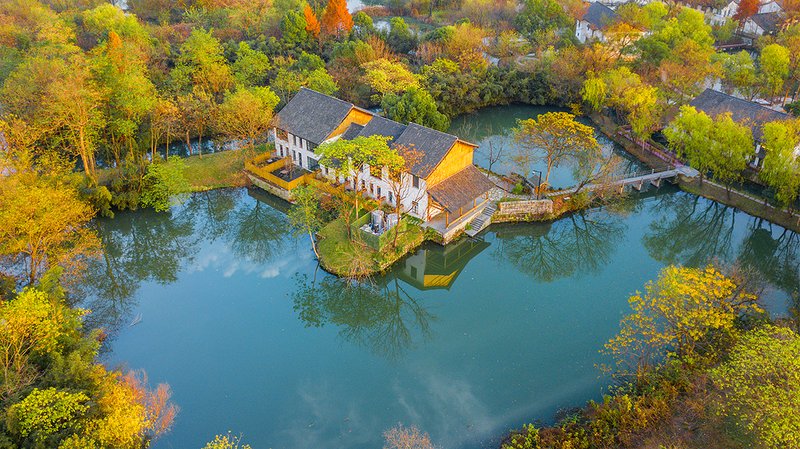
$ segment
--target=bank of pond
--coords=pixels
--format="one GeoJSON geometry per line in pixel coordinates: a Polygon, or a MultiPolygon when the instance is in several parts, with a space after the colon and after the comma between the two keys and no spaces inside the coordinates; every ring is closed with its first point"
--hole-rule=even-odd
{"type": "Polygon", "coordinates": [[[400,422],[422,428],[441,448],[494,448],[508,431],[530,421],[551,422],[557,411],[599,398],[609,381],[594,366],[604,361],[598,351],[617,331],[620,317],[628,311],[627,297],[669,264],[701,266],[712,260],[756,270],[767,282],[763,295],[772,314],[797,314],[800,279],[800,235],[703,198],[668,188],[635,195],[612,208],[586,210],[551,223],[495,225],[475,239],[463,239],[449,246],[425,245],[384,275],[359,284],[344,281],[320,271],[305,239],[293,236],[283,211],[288,206],[256,190],[228,189],[196,193],[183,205],[161,215],[148,211],[119,213],[115,219],[96,222],[107,253],[90,267],[86,306],[93,310],[90,320],[108,330],[106,362],[146,369],[152,382],[169,382],[181,411],[173,431],[154,445],[155,449],[201,447],[216,434],[232,429],[254,447],[314,447],[373,448],[382,446],[382,432],[400,422]]]}

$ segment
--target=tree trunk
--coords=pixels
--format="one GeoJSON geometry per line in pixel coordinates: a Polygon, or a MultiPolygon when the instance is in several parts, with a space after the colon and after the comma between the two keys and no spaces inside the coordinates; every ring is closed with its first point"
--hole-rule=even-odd
{"type": "Polygon", "coordinates": [[[190,157],[192,154],[192,148],[190,140],[190,132],[187,128],[186,133],[186,142],[189,154],[190,157]]]}

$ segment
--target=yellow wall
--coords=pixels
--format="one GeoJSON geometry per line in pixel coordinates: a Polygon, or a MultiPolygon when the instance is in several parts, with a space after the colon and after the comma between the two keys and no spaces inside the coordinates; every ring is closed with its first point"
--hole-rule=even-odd
{"type": "Polygon", "coordinates": [[[446,155],[434,169],[432,173],[426,178],[427,187],[430,188],[451,176],[461,171],[473,163],[473,152],[476,147],[458,139],[446,155]]]}
{"type": "Polygon", "coordinates": [[[365,125],[372,119],[373,115],[368,112],[356,108],[352,108],[348,114],[342,122],[326,139],[326,140],[341,134],[353,123],[361,125],[365,125]]]}

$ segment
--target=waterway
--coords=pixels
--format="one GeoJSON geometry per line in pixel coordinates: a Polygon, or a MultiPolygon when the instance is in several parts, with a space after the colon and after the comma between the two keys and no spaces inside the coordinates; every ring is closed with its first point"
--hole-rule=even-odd
{"type": "Polygon", "coordinates": [[[532,420],[550,421],[557,411],[599,397],[607,381],[594,366],[604,360],[598,351],[615,332],[627,306],[626,299],[668,264],[703,265],[713,260],[757,270],[768,281],[763,294],[774,313],[793,313],[791,298],[800,283],[800,236],[708,200],[666,188],[639,196],[612,210],[592,210],[551,223],[492,227],[478,239],[446,247],[429,245],[402,262],[388,275],[365,285],[348,285],[318,270],[306,239],[291,236],[280,202],[259,192],[240,189],[199,193],[169,213],[129,212],[97,224],[108,254],[90,268],[88,306],[94,311],[90,319],[110,332],[104,359],[111,364],[146,370],[152,383],[168,381],[181,411],[172,432],[152,446],[156,449],[199,448],[216,433],[235,432],[256,448],[382,448],[382,432],[399,422],[420,426],[442,448],[476,449],[495,446],[505,431],[532,420]]]}

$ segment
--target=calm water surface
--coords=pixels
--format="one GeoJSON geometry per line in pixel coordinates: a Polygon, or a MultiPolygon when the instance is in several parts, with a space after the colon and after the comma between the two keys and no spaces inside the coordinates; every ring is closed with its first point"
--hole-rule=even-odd
{"type": "Polygon", "coordinates": [[[416,424],[444,448],[493,448],[504,431],[532,420],[550,421],[555,412],[598,398],[607,382],[596,370],[601,345],[617,331],[620,317],[628,311],[626,298],[670,263],[702,265],[713,259],[738,263],[761,272],[771,282],[764,289],[772,310],[793,312],[791,297],[798,290],[800,236],[718,204],[683,193],[664,190],[633,199],[617,211],[593,210],[552,223],[492,227],[477,239],[442,248],[431,244],[399,264],[394,272],[367,285],[349,286],[317,269],[306,239],[290,237],[281,204],[260,193],[239,189],[201,193],[169,213],[133,212],[98,224],[108,255],[92,267],[94,323],[112,331],[105,358],[111,364],[146,370],[152,383],[168,381],[182,410],[172,432],[153,446],[157,448],[200,448],[217,433],[241,433],[254,448],[382,448],[382,432],[397,423],[416,424]]]}

